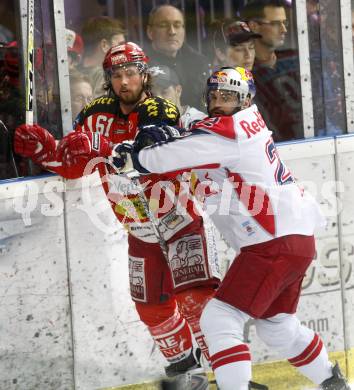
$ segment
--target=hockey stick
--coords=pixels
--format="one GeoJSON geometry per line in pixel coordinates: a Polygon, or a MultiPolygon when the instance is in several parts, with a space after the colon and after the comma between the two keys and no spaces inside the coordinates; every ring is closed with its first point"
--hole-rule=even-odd
{"type": "Polygon", "coordinates": [[[251,381],[249,383],[249,389],[252,390],[250,389],[261,390],[269,390],[268,386],[261,384],[251,381]]]}
{"type": "Polygon", "coordinates": [[[138,191],[138,195],[139,199],[143,206],[144,210],[150,221],[152,225],[154,233],[157,239],[163,253],[168,263],[168,249],[167,244],[159,230],[159,223],[153,212],[150,210],[149,203],[145,195],[144,190],[139,180],[139,173],[136,171],[134,171],[127,174],[127,175],[132,181],[134,185],[138,191]]]}
{"type": "Polygon", "coordinates": [[[27,41],[26,76],[26,86],[25,90],[26,94],[26,116],[25,121],[27,125],[33,125],[33,93],[34,71],[34,0],[28,0],[27,21],[27,41]]]}
{"type": "MultiPolygon", "coordinates": [[[[34,74],[34,0],[27,0],[27,41],[26,64],[25,87],[25,121],[26,125],[33,125],[33,96],[34,74]]],[[[33,164],[30,159],[28,161],[29,174],[32,174],[33,170],[33,164]]]]}
{"type": "MultiPolygon", "coordinates": [[[[258,390],[269,390],[268,386],[251,381],[249,383],[249,390],[253,390],[251,389],[258,390]]],[[[213,380],[208,383],[212,384],[217,384],[216,380],[213,380]]]]}

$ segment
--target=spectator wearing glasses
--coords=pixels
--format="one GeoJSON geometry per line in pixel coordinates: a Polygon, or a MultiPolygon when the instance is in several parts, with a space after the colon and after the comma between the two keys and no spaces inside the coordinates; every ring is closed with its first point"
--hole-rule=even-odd
{"type": "Polygon", "coordinates": [[[87,77],[76,70],[70,71],[70,83],[71,105],[72,117],[73,121],[74,121],[85,105],[93,100],[93,91],[91,86],[90,81],[87,77]]]}
{"type": "Polygon", "coordinates": [[[186,42],[185,19],[181,10],[168,4],[164,4],[156,7],[151,10],[149,15],[147,29],[147,35],[151,43],[151,47],[146,49],[150,58],[151,66],[158,65],[165,65],[174,70],[177,74],[181,82],[182,88],[182,94],[181,98],[182,104],[200,108],[202,103],[202,91],[204,87],[205,80],[209,74],[209,68],[207,58],[203,55],[198,53],[190,46],[186,42]]]}
{"type": "Polygon", "coordinates": [[[248,21],[250,29],[254,32],[262,35],[262,39],[260,39],[255,43],[256,47],[256,58],[258,63],[271,67],[275,67],[277,58],[276,50],[283,46],[285,41],[288,26],[288,22],[286,14],[285,3],[283,0],[258,0],[248,4],[242,11],[242,17],[248,21]]]}
{"type": "Polygon", "coordinates": [[[255,40],[256,57],[253,72],[257,89],[257,95],[256,99],[257,105],[273,133],[274,140],[279,142],[303,137],[303,128],[301,98],[300,71],[297,49],[283,47],[288,30],[287,10],[288,4],[283,0],[255,0],[250,2],[242,9],[241,16],[248,24],[251,30],[255,33],[261,34],[261,38],[255,40]]]}
{"type": "Polygon", "coordinates": [[[81,65],[79,70],[89,78],[93,91],[93,98],[103,95],[105,93],[104,86],[105,80],[102,65],[105,55],[111,47],[125,42],[125,31],[122,24],[119,20],[103,16],[93,17],[87,20],[82,27],[81,33],[84,43],[85,49],[81,65]]]}
{"type": "Polygon", "coordinates": [[[233,19],[228,19],[221,22],[217,22],[214,26],[213,38],[214,60],[214,65],[218,67],[228,66],[235,67],[239,66],[247,69],[252,70],[254,64],[256,52],[255,51],[255,41],[262,37],[260,34],[252,32],[246,22],[233,19]]]}

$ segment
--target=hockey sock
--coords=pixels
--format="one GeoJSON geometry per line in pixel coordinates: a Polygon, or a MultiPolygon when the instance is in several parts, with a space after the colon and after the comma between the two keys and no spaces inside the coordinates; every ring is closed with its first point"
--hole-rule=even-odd
{"type": "Polygon", "coordinates": [[[246,344],[240,344],[233,347],[222,350],[212,355],[211,356],[211,364],[218,386],[222,390],[249,390],[249,382],[251,378],[251,357],[249,349],[246,344]]]}
{"type": "Polygon", "coordinates": [[[205,338],[201,331],[200,326],[200,318],[202,311],[206,304],[213,296],[215,292],[214,288],[207,286],[203,286],[189,289],[176,294],[176,298],[181,312],[191,328],[196,341],[202,352],[205,358],[210,361],[209,351],[206,343],[205,338]]]}
{"type": "Polygon", "coordinates": [[[192,350],[192,336],[188,325],[186,321],[179,312],[176,301],[172,299],[168,301],[160,304],[146,304],[136,303],[136,307],[141,320],[146,324],[150,333],[161,352],[167,360],[171,363],[179,362],[189,356],[192,350]]]}
{"type": "Polygon", "coordinates": [[[329,360],[327,352],[320,337],[311,330],[304,327],[300,327],[302,328],[296,342],[293,344],[292,349],[296,354],[292,354],[292,356],[287,360],[304,375],[318,385],[332,376],[332,366],[329,360]],[[297,353],[300,349],[301,353],[297,353]]]}

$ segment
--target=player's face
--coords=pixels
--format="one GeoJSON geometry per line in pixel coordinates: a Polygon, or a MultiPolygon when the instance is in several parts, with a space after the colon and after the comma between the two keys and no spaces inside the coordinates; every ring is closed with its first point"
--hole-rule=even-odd
{"type": "Polygon", "coordinates": [[[148,26],[147,33],[149,38],[152,42],[152,45],[154,49],[171,57],[175,57],[178,50],[182,47],[185,37],[185,31],[183,15],[179,10],[171,6],[166,5],[160,8],[155,14],[151,24],[148,26]]]}
{"type": "Polygon", "coordinates": [[[232,115],[239,104],[237,96],[235,92],[222,90],[211,90],[208,94],[208,112],[210,117],[225,116],[232,115]]]}
{"type": "Polygon", "coordinates": [[[257,27],[255,32],[259,33],[263,36],[260,39],[264,45],[268,46],[274,49],[281,47],[284,43],[287,31],[287,27],[288,23],[285,10],[283,7],[266,6],[264,9],[264,17],[263,19],[254,23],[257,27]]]}
{"type": "Polygon", "coordinates": [[[119,98],[122,103],[128,105],[137,103],[140,99],[143,91],[143,84],[145,75],[140,72],[138,68],[134,65],[126,65],[113,70],[112,72],[111,79],[112,87],[115,93],[119,98]]]}
{"type": "Polygon", "coordinates": [[[254,40],[251,40],[238,44],[234,46],[230,46],[226,49],[226,53],[225,66],[238,67],[236,66],[242,67],[248,70],[252,70],[254,64],[255,56],[255,47],[254,40]]]}

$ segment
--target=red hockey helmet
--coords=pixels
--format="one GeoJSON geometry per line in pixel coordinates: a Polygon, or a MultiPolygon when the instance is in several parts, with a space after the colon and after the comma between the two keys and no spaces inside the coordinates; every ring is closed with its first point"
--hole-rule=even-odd
{"type": "Polygon", "coordinates": [[[105,72],[109,72],[115,67],[123,66],[131,64],[136,64],[141,72],[145,72],[147,69],[147,63],[149,59],[145,54],[143,50],[136,44],[132,42],[128,42],[120,45],[114,46],[106,53],[105,58],[103,64],[103,68],[105,72]]]}

